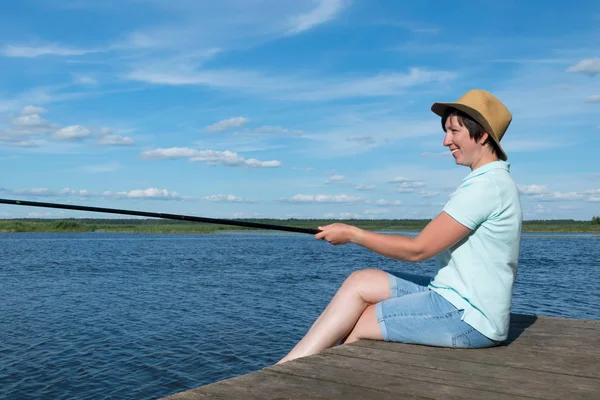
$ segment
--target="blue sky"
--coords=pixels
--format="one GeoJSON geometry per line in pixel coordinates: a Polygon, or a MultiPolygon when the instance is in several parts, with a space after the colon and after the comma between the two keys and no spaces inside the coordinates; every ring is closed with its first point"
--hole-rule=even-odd
{"type": "MultiPolygon", "coordinates": [[[[600,213],[600,2],[579,0],[576,7],[565,1],[455,1],[279,0],[103,0],[23,0],[2,3],[0,28],[0,197],[226,218],[434,218],[469,169],[455,165],[443,143],[440,121],[429,109],[434,101],[454,101],[470,88],[486,89],[500,98],[513,113],[513,122],[502,142],[521,192],[525,219],[588,218],[600,213]]],[[[96,214],[0,205],[0,218],[103,216],[96,214]]]]}

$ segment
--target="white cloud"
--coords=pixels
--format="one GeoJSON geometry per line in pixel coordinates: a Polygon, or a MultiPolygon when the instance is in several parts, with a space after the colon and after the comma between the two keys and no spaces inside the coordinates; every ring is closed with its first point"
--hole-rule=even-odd
{"type": "Polygon", "coordinates": [[[576,201],[597,202],[600,197],[600,189],[593,189],[580,191],[564,192],[555,191],[555,192],[550,191],[546,186],[533,184],[531,185],[518,185],[520,193],[521,193],[532,199],[539,201],[576,201]]]}
{"type": "Polygon", "coordinates": [[[327,219],[340,219],[344,220],[353,219],[359,219],[363,216],[357,213],[347,212],[341,212],[337,214],[333,213],[325,213],[323,217],[327,219]]]}
{"type": "Polygon", "coordinates": [[[310,78],[291,75],[277,75],[245,70],[197,70],[192,65],[185,68],[151,64],[142,66],[128,73],[125,77],[132,80],[164,85],[195,85],[226,89],[234,89],[264,96],[273,95],[284,98],[308,101],[325,101],[337,99],[394,96],[404,93],[408,88],[429,84],[448,82],[456,77],[455,73],[438,70],[426,70],[418,68],[412,68],[406,73],[397,72],[393,73],[384,73],[373,76],[320,77],[310,78]]]}
{"type": "Polygon", "coordinates": [[[585,59],[576,64],[571,66],[567,68],[567,72],[582,73],[593,77],[600,72],[600,58],[592,58],[588,59],[585,59]]]}
{"type": "Polygon", "coordinates": [[[592,190],[587,190],[582,193],[587,197],[586,200],[586,201],[591,202],[600,202],[600,189],[596,189],[592,190]]]}
{"type": "Polygon", "coordinates": [[[0,53],[8,57],[34,58],[34,57],[50,55],[59,56],[73,56],[84,55],[90,53],[97,52],[100,50],[83,49],[79,49],[64,47],[59,45],[51,44],[52,45],[38,46],[26,46],[8,45],[1,49],[0,53]]]}
{"type": "Polygon", "coordinates": [[[106,191],[102,193],[103,197],[113,198],[146,199],[171,200],[181,200],[190,199],[180,195],[176,192],[170,192],[166,189],[148,188],[149,189],[134,190],[128,191],[116,192],[106,191]]]}
{"type": "Polygon", "coordinates": [[[210,166],[222,164],[222,165],[238,167],[267,168],[279,167],[283,164],[278,160],[262,161],[255,159],[246,159],[234,152],[229,151],[199,150],[188,148],[161,148],[142,152],[141,157],[148,160],[162,160],[188,158],[190,162],[203,162],[210,166]]]}
{"type": "Polygon", "coordinates": [[[86,190],[78,190],[67,188],[62,189],[58,191],[53,191],[47,188],[29,188],[31,189],[3,190],[9,193],[13,193],[17,195],[34,196],[45,196],[49,197],[60,196],[66,196],[75,195],[84,196],[88,196],[91,194],[86,190]]]}
{"type": "Polygon", "coordinates": [[[21,111],[21,115],[28,116],[26,115],[38,114],[42,114],[47,112],[47,110],[41,107],[34,106],[30,105],[23,107],[21,111]]]}
{"type": "Polygon", "coordinates": [[[227,151],[222,151],[205,150],[200,152],[197,156],[190,158],[190,162],[204,162],[208,165],[216,165],[221,164],[229,166],[234,166],[258,168],[267,168],[280,167],[282,162],[276,160],[266,161],[262,161],[255,159],[246,159],[233,152],[227,151]]]}
{"type": "Polygon", "coordinates": [[[243,117],[234,117],[228,119],[219,121],[215,123],[204,128],[204,130],[211,132],[218,132],[223,131],[229,129],[233,127],[240,127],[245,125],[248,121],[248,119],[243,117]]]}
{"type": "Polygon", "coordinates": [[[85,196],[89,196],[90,193],[86,190],[77,190],[68,188],[64,188],[57,193],[60,195],[74,195],[85,196]]]}
{"type": "Polygon", "coordinates": [[[343,8],[345,0],[318,0],[318,6],[309,12],[295,16],[290,19],[290,26],[288,30],[289,34],[297,34],[308,30],[316,26],[324,23],[334,18],[343,8]]]}
{"type": "Polygon", "coordinates": [[[313,195],[300,194],[296,194],[289,198],[282,198],[279,200],[283,202],[298,203],[357,203],[363,200],[359,197],[349,196],[345,194],[337,195],[325,195],[321,194],[313,195]]]}
{"type": "Polygon", "coordinates": [[[22,115],[13,119],[9,120],[10,127],[6,132],[10,135],[31,135],[48,133],[51,130],[56,128],[56,125],[46,120],[39,115],[34,113],[27,113],[31,110],[24,109],[25,113],[22,115]]]}
{"type": "Polygon", "coordinates": [[[379,199],[375,201],[375,204],[382,206],[398,206],[402,205],[402,202],[399,200],[394,200],[392,201],[383,199],[379,199]]]}
{"type": "Polygon", "coordinates": [[[39,115],[35,114],[25,114],[12,120],[12,124],[16,126],[25,127],[39,126],[43,124],[45,125],[47,121],[43,120],[39,115]]]}
{"type": "Polygon", "coordinates": [[[79,190],[70,188],[64,188],[58,191],[53,191],[47,188],[32,188],[28,189],[20,189],[16,190],[2,189],[3,192],[19,195],[30,196],[42,196],[49,197],[72,196],[96,197],[115,198],[155,199],[174,200],[189,200],[193,198],[188,196],[183,196],[176,192],[170,192],[165,189],[150,188],[146,189],[139,189],[128,191],[121,191],[117,192],[109,191],[105,191],[101,193],[93,193],[83,189],[79,190]]]}
{"type": "Polygon", "coordinates": [[[600,95],[593,95],[595,96],[590,96],[584,99],[584,102],[587,103],[600,103],[600,95]]]}
{"type": "MultiPolygon", "coordinates": [[[[31,148],[38,147],[45,143],[45,141],[41,140],[30,140],[16,141],[12,141],[8,140],[7,142],[12,146],[14,147],[31,148]]],[[[0,142],[3,141],[0,137],[0,142]]]]}
{"type": "Polygon", "coordinates": [[[55,217],[56,215],[57,214],[47,211],[49,212],[31,212],[27,214],[27,218],[46,218],[55,217]]]}
{"type": "Polygon", "coordinates": [[[543,201],[566,201],[581,200],[585,199],[584,194],[576,192],[554,192],[545,194],[534,196],[534,197],[543,201]]]}
{"type": "Polygon", "coordinates": [[[245,198],[236,196],[230,194],[226,195],[222,194],[220,194],[216,195],[206,196],[202,198],[204,200],[214,202],[226,202],[243,203],[247,203],[251,202],[251,201],[245,198]]]}
{"type": "MultiPolygon", "coordinates": [[[[0,111],[9,111],[26,106],[32,103],[45,104],[55,102],[71,100],[88,96],[92,96],[102,94],[98,92],[69,91],[65,90],[71,85],[62,85],[58,83],[51,86],[39,86],[30,88],[12,96],[11,98],[5,99],[0,98],[0,111]]],[[[110,91],[110,90],[105,93],[113,93],[121,91],[117,89],[110,91]]]]}
{"type": "Polygon", "coordinates": [[[401,193],[413,193],[417,191],[419,189],[425,186],[425,183],[421,181],[416,181],[412,182],[404,182],[400,184],[396,187],[396,192],[401,193]]]}
{"type": "Polygon", "coordinates": [[[53,139],[61,141],[76,141],[84,139],[90,135],[89,129],[79,125],[71,125],[73,126],[68,126],[57,131],[52,135],[53,139]]]}
{"type": "Polygon", "coordinates": [[[348,182],[346,180],[345,176],[339,175],[334,175],[330,177],[324,182],[326,185],[335,184],[348,184],[348,182]]]}
{"type": "Polygon", "coordinates": [[[74,77],[74,81],[78,84],[85,85],[97,85],[98,81],[94,78],[90,76],[84,75],[77,75],[74,77]]]}
{"type": "Polygon", "coordinates": [[[263,214],[258,212],[248,213],[241,212],[237,212],[233,214],[233,218],[240,219],[259,218],[264,218],[264,216],[263,214]]]}
{"type": "Polygon", "coordinates": [[[369,191],[378,189],[376,185],[358,184],[355,187],[356,190],[365,191],[369,191]]]}
{"type": "Polygon", "coordinates": [[[106,146],[130,146],[135,144],[133,138],[129,137],[122,136],[117,134],[111,134],[100,137],[96,142],[97,145],[106,146]]]}
{"type": "Polygon", "coordinates": [[[14,191],[15,194],[23,195],[42,196],[46,196],[53,195],[53,193],[47,188],[33,188],[29,189],[19,189],[14,191]]]}
{"type": "Polygon", "coordinates": [[[534,185],[519,185],[519,192],[531,199],[539,201],[574,201],[597,202],[600,197],[600,189],[591,189],[579,191],[565,192],[552,192],[546,186],[533,184],[534,185]]]}
{"type": "Polygon", "coordinates": [[[548,193],[549,191],[547,187],[543,185],[539,185],[534,184],[530,185],[518,185],[519,190],[522,194],[529,195],[535,195],[539,194],[548,193]]]}
{"type": "Polygon", "coordinates": [[[422,198],[430,198],[435,197],[440,194],[438,193],[440,192],[429,192],[421,190],[417,194],[422,198]]]}
{"type": "Polygon", "coordinates": [[[148,29],[135,29],[120,43],[115,46],[127,50],[173,50],[178,54],[184,53],[217,52],[223,48],[233,49],[241,47],[248,48],[277,38],[302,33],[334,19],[349,1],[345,0],[318,0],[302,1],[292,0],[258,1],[222,0],[214,2],[182,0],[160,1],[151,0],[143,2],[146,7],[165,16],[163,24],[154,24],[148,29]]]}
{"type": "Polygon", "coordinates": [[[195,85],[230,89],[235,88],[240,90],[244,90],[263,93],[267,90],[276,90],[285,87],[293,87],[293,84],[283,82],[283,79],[279,79],[272,77],[264,76],[259,73],[251,71],[229,70],[204,70],[198,71],[192,66],[185,68],[174,69],[170,66],[152,65],[144,65],[143,67],[135,69],[124,76],[131,80],[135,80],[155,84],[179,86],[184,85],[195,85]]]}
{"type": "Polygon", "coordinates": [[[380,215],[385,215],[390,213],[390,210],[386,208],[378,208],[374,209],[366,210],[362,213],[369,216],[380,215]]]}
{"type": "Polygon", "coordinates": [[[172,147],[174,148],[162,148],[151,150],[144,151],[142,154],[142,158],[150,160],[160,160],[177,159],[193,157],[198,154],[199,150],[188,148],[172,147]]]}
{"type": "Polygon", "coordinates": [[[398,184],[396,187],[396,192],[403,193],[412,193],[416,192],[420,189],[425,186],[425,183],[422,181],[413,180],[402,176],[391,179],[388,183],[398,184]]]}
{"type": "Polygon", "coordinates": [[[414,181],[406,177],[401,176],[390,179],[390,180],[386,181],[389,183],[400,183],[407,182],[411,182],[414,181]]]}
{"type": "Polygon", "coordinates": [[[367,209],[369,210],[365,210],[364,213],[366,215],[382,215],[389,214],[391,210],[387,209],[367,209]]]}
{"type": "Polygon", "coordinates": [[[316,84],[308,84],[305,89],[299,88],[297,95],[291,96],[303,100],[311,100],[318,99],[322,101],[335,99],[368,97],[395,96],[403,93],[406,89],[417,86],[434,83],[444,83],[454,79],[457,74],[445,71],[426,70],[418,68],[410,68],[408,73],[384,73],[368,77],[348,78],[344,81],[338,80],[316,84]]]}

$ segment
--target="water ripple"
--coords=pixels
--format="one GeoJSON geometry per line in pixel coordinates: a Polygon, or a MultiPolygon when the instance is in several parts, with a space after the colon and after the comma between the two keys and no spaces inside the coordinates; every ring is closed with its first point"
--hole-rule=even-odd
{"type": "MultiPolygon", "coordinates": [[[[20,399],[37,398],[70,399],[152,399],[259,369],[277,361],[300,339],[350,272],[365,267],[426,274],[435,273],[434,261],[412,264],[391,261],[355,246],[334,247],[307,235],[244,233],[218,235],[56,234],[0,234],[0,280],[3,297],[0,306],[0,398],[20,399]]],[[[599,235],[528,234],[523,237],[519,274],[515,288],[513,311],[565,317],[600,319],[598,307],[600,244],[599,235]]]]}

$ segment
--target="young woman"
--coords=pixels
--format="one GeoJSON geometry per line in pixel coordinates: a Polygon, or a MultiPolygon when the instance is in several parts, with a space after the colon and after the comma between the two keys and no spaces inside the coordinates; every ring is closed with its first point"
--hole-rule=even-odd
{"type": "Polygon", "coordinates": [[[445,135],[443,145],[448,147],[457,164],[469,167],[471,171],[452,195],[442,211],[415,238],[378,234],[340,223],[323,226],[315,237],[336,245],[355,243],[380,254],[397,260],[419,262],[435,256],[439,270],[434,278],[406,274],[395,276],[381,270],[367,269],[354,272],[345,281],[332,300],[301,341],[279,363],[314,354],[340,343],[350,343],[364,338],[436,346],[464,348],[479,348],[495,346],[507,338],[509,325],[512,292],[519,256],[522,215],[518,188],[509,173],[509,164],[500,142],[512,119],[510,112],[495,96],[483,90],[471,90],[454,103],[434,103],[430,109],[440,117],[445,135]]]}

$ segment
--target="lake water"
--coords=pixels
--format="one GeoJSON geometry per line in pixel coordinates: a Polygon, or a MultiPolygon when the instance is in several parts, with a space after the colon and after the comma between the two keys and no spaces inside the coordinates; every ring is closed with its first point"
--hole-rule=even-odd
{"type": "MultiPolygon", "coordinates": [[[[0,398],[19,399],[152,399],[263,368],[279,360],[303,335],[349,273],[367,267],[434,275],[433,260],[416,265],[387,259],[354,245],[332,246],[309,235],[241,232],[214,235],[184,235],[0,233],[0,398]]],[[[513,312],[600,320],[600,235],[572,234],[524,234],[522,242],[521,260],[513,300],[513,312]]]]}

